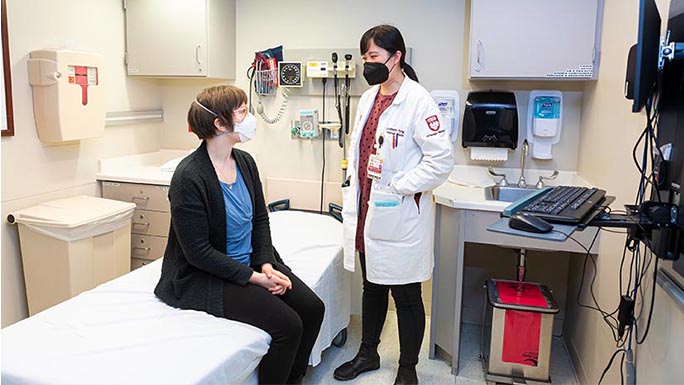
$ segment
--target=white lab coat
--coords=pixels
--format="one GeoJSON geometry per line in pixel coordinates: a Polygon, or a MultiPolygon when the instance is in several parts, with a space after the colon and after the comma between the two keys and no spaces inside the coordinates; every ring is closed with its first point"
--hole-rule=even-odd
{"type": "MultiPolygon", "coordinates": [[[[384,136],[382,144],[377,151],[384,159],[381,181],[372,181],[369,207],[364,228],[366,268],[366,277],[371,282],[379,284],[406,284],[428,280],[432,274],[433,262],[434,205],[431,191],[446,181],[453,167],[452,145],[436,104],[427,91],[416,82],[406,77],[391,105],[384,111],[379,120],[376,135],[376,144],[380,136],[384,136]],[[399,205],[392,207],[376,207],[373,202],[399,200],[399,205]],[[422,192],[418,208],[414,200],[414,194],[422,192]]],[[[344,265],[347,270],[354,271],[356,247],[355,243],[359,200],[358,169],[368,165],[359,165],[358,156],[359,144],[362,131],[380,88],[375,85],[361,96],[350,141],[348,158],[349,164],[348,176],[349,186],[343,188],[344,265]]]]}

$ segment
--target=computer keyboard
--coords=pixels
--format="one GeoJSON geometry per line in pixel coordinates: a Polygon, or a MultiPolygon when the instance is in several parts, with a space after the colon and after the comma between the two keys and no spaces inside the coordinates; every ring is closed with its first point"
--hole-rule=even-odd
{"type": "Polygon", "coordinates": [[[605,191],[600,189],[574,186],[557,186],[536,198],[520,209],[520,211],[532,214],[553,223],[558,223],[577,224],[599,204],[602,202],[605,196],[605,191]]]}

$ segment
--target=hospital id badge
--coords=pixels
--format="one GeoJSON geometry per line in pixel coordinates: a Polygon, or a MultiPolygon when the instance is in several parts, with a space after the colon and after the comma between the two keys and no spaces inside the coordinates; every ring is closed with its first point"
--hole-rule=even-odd
{"type": "Polygon", "coordinates": [[[377,180],[377,181],[381,180],[382,170],[384,159],[380,156],[376,154],[370,154],[367,170],[368,178],[373,180],[377,180]]]}

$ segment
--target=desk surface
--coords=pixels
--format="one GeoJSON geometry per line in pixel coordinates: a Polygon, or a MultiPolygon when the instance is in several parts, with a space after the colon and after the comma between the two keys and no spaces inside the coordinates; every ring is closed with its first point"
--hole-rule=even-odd
{"type": "Polygon", "coordinates": [[[553,224],[553,228],[551,232],[545,233],[536,233],[523,231],[511,228],[509,225],[509,218],[501,218],[487,228],[488,231],[512,235],[529,238],[533,238],[551,241],[563,242],[567,240],[569,236],[571,236],[577,228],[576,226],[557,224],[553,224]]]}

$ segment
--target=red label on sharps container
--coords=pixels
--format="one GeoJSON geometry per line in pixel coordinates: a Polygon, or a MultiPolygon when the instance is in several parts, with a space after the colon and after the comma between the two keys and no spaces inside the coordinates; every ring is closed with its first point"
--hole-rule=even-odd
{"type": "Polygon", "coordinates": [[[71,65],[67,67],[68,73],[68,83],[77,85],[81,87],[82,100],[81,101],[82,105],[87,105],[88,101],[88,86],[95,85],[99,83],[97,67],[81,66],[73,66],[71,65]]]}

